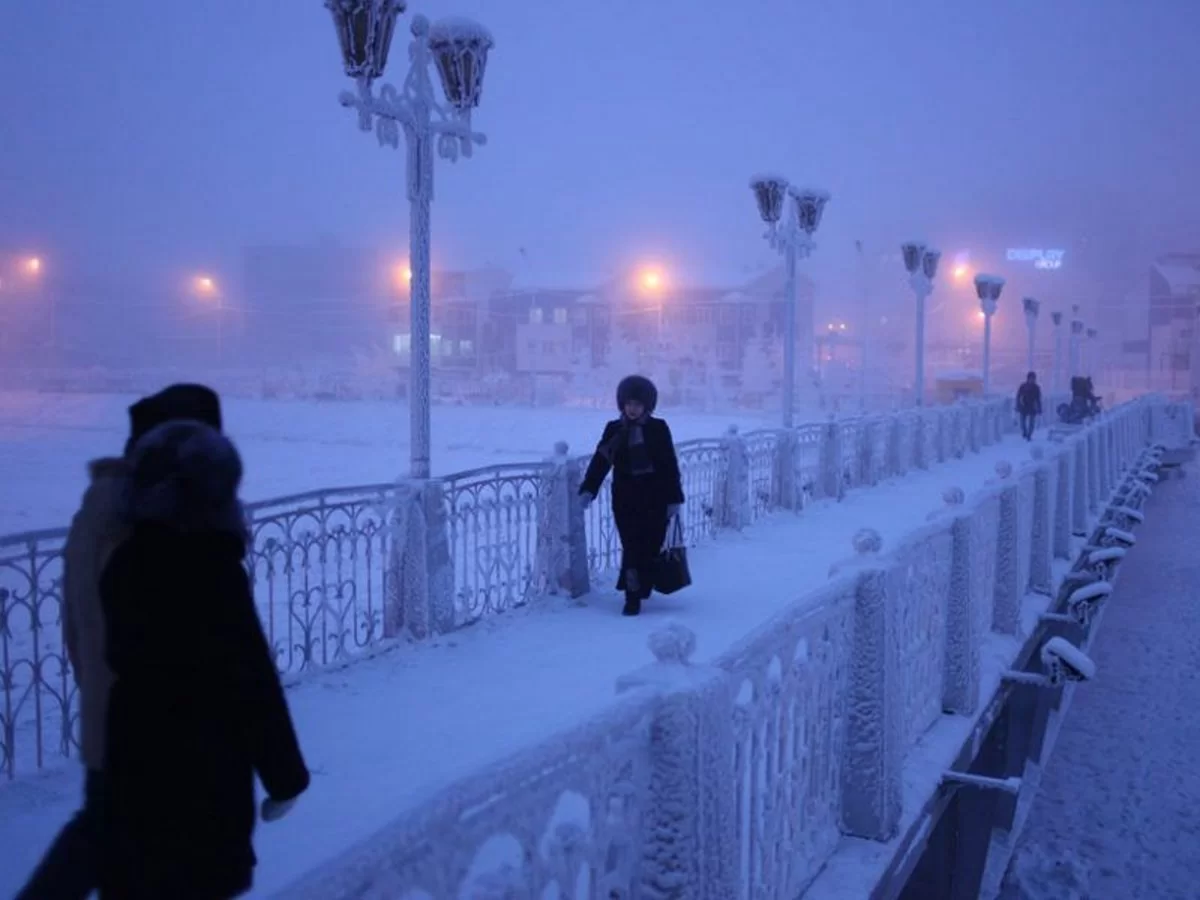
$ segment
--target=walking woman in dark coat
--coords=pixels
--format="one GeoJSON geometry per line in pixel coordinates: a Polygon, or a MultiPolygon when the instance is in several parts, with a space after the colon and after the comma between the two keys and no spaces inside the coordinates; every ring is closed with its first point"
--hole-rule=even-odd
{"type": "Polygon", "coordinates": [[[243,468],[234,445],[214,429],[195,421],[175,420],[149,431],[130,451],[126,512],[129,537],[112,555],[101,578],[100,591],[107,632],[107,660],[113,676],[108,713],[100,875],[102,900],[223,900],[245,893],[252,885],[256,772],[266,792],[262,817],[269,821],[281,815],[310,784],[277,672],[255,607],[243,561],[248,547],[243,515],[237,494],[243,468]]]}
{"type": "Polygon", "coordinates": [[[625,593],[624,615],[635,616],[640,613],[642,602],[652,593],[654,566],[663,547],[669,522],[679,511],[684,502],[680,471],[671,433],[666,421],[653,417],[657,402],[657,390],[651,380],[634,374],[623,379],[617,389],[617,405],[621,415],[606,425],[580,489],[586,506],[594,500],[610,470],[613,474],[612,500],[615,523],[622,543],[621,572],[617,587],[625,593]]]}

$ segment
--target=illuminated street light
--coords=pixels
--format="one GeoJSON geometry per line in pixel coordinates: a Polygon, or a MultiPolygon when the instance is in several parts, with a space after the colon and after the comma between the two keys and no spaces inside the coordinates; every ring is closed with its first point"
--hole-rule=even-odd
{"type": "Polygon", "coordinates": [[[194,288],[197,294],[203,297],[209,297],[214,296],[217,292],[215,280],[211,276],[203,275],[199,275],[194,278],[193,282],[194,288]]]}
{"type": "MultiPolygon", "coordinates": [[[[794,407],[797,329],[796,304],[796,272],[798,259],[807,259],[816,247],[813,237],[819,227],[830,196],[826,191],[790,187],[786,178],[773,175],[762,175],[751,178],[750,187],[754,193],[761,219],[769,226],[765,237],[772,248],[785,256],[785,323],[783,391],[783,426],[791,429],[794,419],[794,407]],[[785,219],[785,198],[789,201],[785,219]]],[[[814,353],[814,332],[810,307],[801,340],[810,369],[814,353]]]]}
{"type": "Polygon", "coordinates": [[[930,248],[922,241],[910,241],[901,245],[903,263],[909,275],[909,282],[916,299],[916,329],[914,397],[916,406],[923,405],[924,395],[925,342],[925,304],[933,289],[933,281],[936,276],[941,256],[940,250],[930,248]]]}
{"type": "Polygon", "coordinates": [[[652,292],[656,292],[663,286],[663,278],[660,272],[654,269],[647,269],[641,273],[639,280],[639,284],[645,291],[652,292]]]}
{"type": "Polygon", "coordinates": [[[41,258],[36,256],[31,256],[25,260],[24,265],[25,271],[32,276],[36,276],[40,274],[43,268],[43,262],[41,258]]]}
{"type": "Polygon", "coordinates": [[[984,397],[990,394],[991,331],[992,317],[996,314],[998,299],[1000,298],[1005,281],[1002,277],[984,274],[978,274],[974,280],[977,296],[980,301],[981,310],[984,314],[984,336],[982,381],[984,397]]]}
{"type": "Polygon", "coordinates": [[[1036,326],[1040,309],[1040,304],[1038,300],[1032,297],[1024,297],[1022,303],[1027,329],[1027,372],[1034,372],[1035,340],[1036,326]]]}
{"type": "Polygon", "coordinates": [[[380,144],[399,148],[402,134],[407,156],[407,194],[410,205],[411,326],[410,361],[411,476],[426,480],[430,474],[431,337],[430,332],[430,215],[433,192],[434,140],[438,156],[451,161],[471,156],[474,146],[486,143],[486,136],[471,129],[471,114],[479,105],[492,37],[484,27],[468,19],[445,19],[431,24],[423,14],[412,17],[409,67],[400,89],[388,84],[373,92],[373,82],[384,73],[397,18],[407,9],[407,0],[324,0],[334,19],[346,74],[356,80],[357,89],[340,94],[341,105],[357,110],[360,129],[374,132],[380,144]],[[437,70],[446,103],[442,104],[435,95],[429,67],[437,70]]]}
{"type": "Polygon", "coordinates": [[[1059,395],[1062,391],[1062,329],[1063,316],[1062,312],[1057,310],[1051,312],[1051,319],[1054,326],[1055,338],[1053,380],[1053,392],[1059,395]]]}

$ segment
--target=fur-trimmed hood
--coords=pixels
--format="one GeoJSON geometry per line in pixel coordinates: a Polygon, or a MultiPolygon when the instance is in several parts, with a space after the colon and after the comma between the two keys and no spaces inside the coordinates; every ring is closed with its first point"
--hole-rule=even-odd
{"type": "Polygon", "coordinates": [[[647,377],[635,374],[623,378],[618,385],[616,395],[618,411],[623,412],[625,404],[630,400],[637,400],[644,406],[647,415],[654,414],[657,404],[658,392],[654,383],[647,377]]]}
{"type": "Polygon", "coordinates": [[[246,533],[244,514],[238,495],[243,469],[239,453],[230,440],[214,429],[198,421],[175,419],[150,430],[135,443],[130,452],[126,518],[131,525],[152,524],[187,533],[226,533],[245,539],[246,533]]]}

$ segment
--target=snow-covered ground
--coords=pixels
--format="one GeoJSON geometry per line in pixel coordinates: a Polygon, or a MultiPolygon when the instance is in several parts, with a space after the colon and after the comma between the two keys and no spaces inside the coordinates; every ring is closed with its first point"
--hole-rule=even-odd
{"type": "MultiPolygon", "coordinates": [[[[1030,452],[1027,444],[1012,438],[981,453],[850,495],[840,504],[819,503],[801,516],[780,513],[739,534],[727,533],[693,551],[694,587],[674,597],[653,599],[641,620],[620,618],[618,597],[602,588],[581,605],[553,599],[422,645],[407,646],[340,671],[309,677],[288,693],[315,783],[290,816],[258,832],[259,864],[255,896],[266,896],[393,820],[397,815],[465,774],[589,718],[614,699],[616,678],[649,662],[645,638],[669,616],[677,617],[698,634],[697,662],[714,657],[772,615],[827,581],[830,564],[851,555],[851,536],[864,525],[878,529],[888,546],[924,523],[929,512],[941,506],[943,489],[956,485],[971,493],[993,475],[997,461],[1018,462],[1030,452]]],[[[0,788],[0,843],[6,862],[0,873],[0,894],[13,889],[76,803],[80,776],[70,766],[0,788]]],[[[513,439],[496,431],[510,411],[500,411],[474,432],[479,445],[513,439]]],[[[700,431],[707,423],[689,417],[677,431],[682,439],[700,431]]],[[[589,438],[595,426],[594,412],[572,427],[589,438]]],[[[555,424],[570,440],[566,416],[555,424]]],[[[530,450],[547,442],[530,440],[530,450]]],[[[234,419],[234,434],[244,426],[234,419]]]]}
{"type": "Polygon", "coordinates": [[[1003,900],[1194,900],[1200,896],[1200,655],[1200,566],[1194,544],[1200,529],[1200,483],[1193,472],[1189,479],[1164,481],[1153,494],[1136,545],[1128,555],[1090,651],[1098,669],[1095,682],[1078,686],[1048,762],[999,897],[1003,900]]]}
{"type": "MultiPolygon", "coordinates": [[[[233,399],[224,400],[225,427],[240,447],[246,466],[244,497],[251,502],[314,489],[389,482],[408,471],[408,406],[381,401],[333,402],[233,399]]],[[[128,429],[127,407],[138,398],[131,396],[0,392],[0,534],[67,526],[86,485],[85,462],[91,458],[120,452],[128,429]]],[[[556,441],[567,440],[573,452],[586,453],[593,448],[608,412],[583,409],[435,406],[432,416],[434,474],[448,474],[493,464],[542,460],[551,454],[556,441]]],[[[664,409],[677,441],[718,437],[735,423],[742,431],[775,426],[777,421],[747,413],[730,415],[676,414],[664,409]]]]}

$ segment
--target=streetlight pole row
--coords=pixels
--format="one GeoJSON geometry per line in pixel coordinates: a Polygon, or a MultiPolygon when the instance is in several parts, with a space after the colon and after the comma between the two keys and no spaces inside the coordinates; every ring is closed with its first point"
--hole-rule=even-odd
{"type": "Polygon", "coordinates": [[[360,129],[375,132],[380,144],[398,148],[403,133],[406,152],[407,193],[410,206],[410,419],[410,473],[413,478],[428,479],[431,469],[430,228],[435,137],[438,155],[452,162],[472,155],[473,145],[484,145],[486,136],[471,129],[471,113],[479,104],[488,55],[494,41],[484,27],[468,19],[445,19],[432,24],[422,15],[413,16],[408,70],[401,89],[386,84],[373,93],[372,83],[384,73],[397,18],[407,9],[407,0],[323,0],[334,19],[346,74],[357,81],[357,90],[340,93],[340,104],[357,110],[360,129]],[[448,106],[440,104],[435,96],[428,67],[436,65],[448,106]]]}
{"type": "MultiPolygon", "coordinates": [[[[816,246],[813,236],[819,227],[830,196],[826,191],[791,187],[786,178],[774,175],[761,175],[751,179],[750,186],[755,196],[761,218],[768,226],[765,238],[772,248],[785,256],[785,322],[782,415],[784,428],[792,428],[794,423],[794,407],[796,355],[797,295],[796,277],[798,258],[808,259],[816,246]],[[791,200],[784,220],[784,196],[791,200]]],[[[804,338],[807,356],[811,364],[813,351],[812,319],[810,310],[804,338]]]]}
{"type": "Polygon", "coordinates": [[[974,280],[977,294],[985,320],[983,356],[982,388],[985,398],[990,393],[991,322],[996,310],[1006,280],[999,276],[984,274],[978,274],[974,280]]]}
{"type": "Polygon", "coordinates": [[[922,241],[910,241],[901,245],[902,258],[909,277],[909,282],[916,299],[915,371],[914,388],[914,401],[917,406],[923,405],[925,393],[924,381],[925,357],[925,304],[932,291],[941,256],[941,250],[930,248],[922,241]]]}

